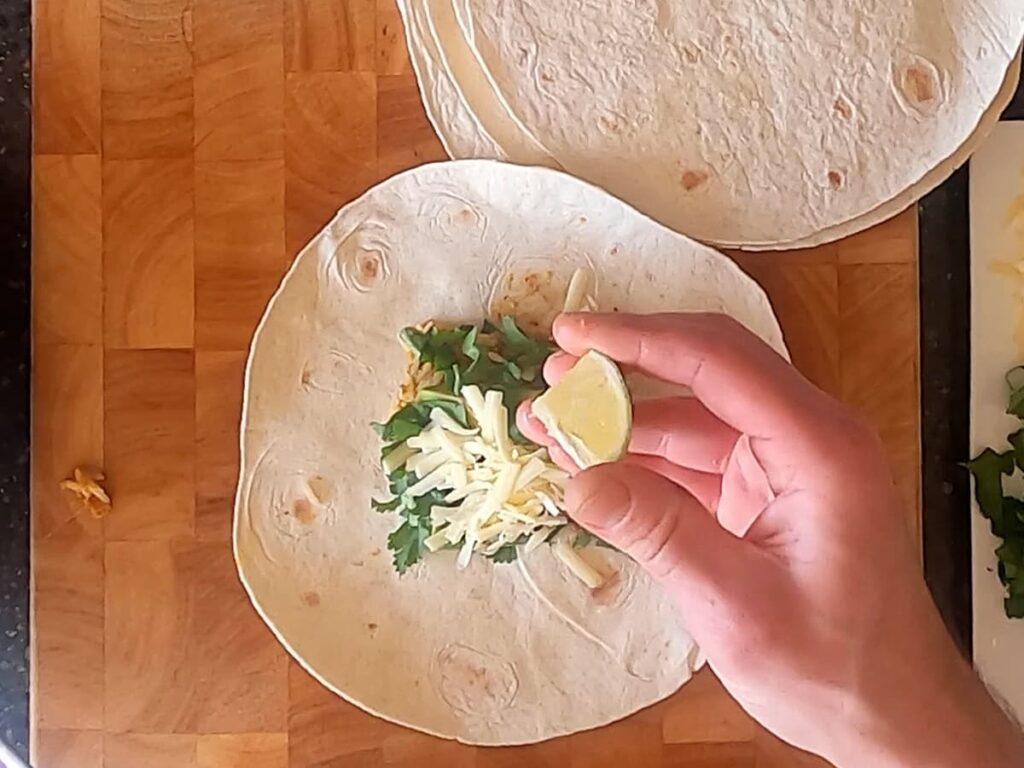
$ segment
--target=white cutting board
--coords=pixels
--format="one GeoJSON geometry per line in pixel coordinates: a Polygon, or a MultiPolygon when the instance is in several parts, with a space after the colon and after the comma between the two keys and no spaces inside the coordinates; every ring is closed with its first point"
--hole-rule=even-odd
{"type": "MultiPolygon", "coordinates": [[[[1006,415],[1007,391],[1003,376],[1009,369],[1024,362],[1024,277],[1010,274],[1018,263],[1024,270],[1024,123],[1002,122],[971,161],[970,181],[972,289],[971,440],[972,457],[988,445],[1003,451],[1007,435],[1021,426],[1016,418],[1006,415]]],[[[976,667],[986,682],[1008,702],[1019,718],[1024,717],[1024,620],[1007,620],[1003,610],[1003,589],[996,574],[995,540],[972,498],[974,649],[976,667]]],[[[1014,493],[1024,491],[1024,486],[1013,482],[1005,486],[1014,493]]]]}

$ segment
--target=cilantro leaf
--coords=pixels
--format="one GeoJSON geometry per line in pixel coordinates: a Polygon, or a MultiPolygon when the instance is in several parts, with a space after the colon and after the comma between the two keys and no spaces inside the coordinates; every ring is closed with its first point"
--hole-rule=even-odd
{"type": "Polygon", "coordinates": [[[385,423],[373,423],[373,427],[386,446],[402,441],[419,434],[429,422],[429,409],[425,409],[420,403],[409,403],[396,412],[385,423]]]}
{"type": "Polygon", "coordinates": [[[981,454],[967,464],[967,468],[975,478],[975,495],[982,513],[993,522],[1002,520],[1002,476],[1012,474],[1014,470],[1013,453],[1009,451],[1000,454],[987,447],[981,454]]]}
{"type": "Polygon", "coordinates": [[[580,549],[592,546],[597,546],[618,551],[617,548],[594,534],[581,528],[577,533],[573,540],[573,548],[580,549]]]}
{"type": "Polygon", "coordinates": [[[467,336],[476,332],[475,325],[462,325],[449,329],[443,329],[433,326],[425,331],[414,328],[405,328],[400,335],[402,341],[417,353],[419,362],[423,364],[430,364],[434,369],[443,373],[449,372],[459,361],[459,353],[467,336]]]}
{"type": "Polygon", "coordinates": [[[386,502],[379,501],[375,499],[371,499],[371,507],[375,512],[384,513],[395,511],[400,507],[402,502],[401,497],[397,496],[386,502]]]}
{"type": "Polygon", "coordinates": [[[610,549],[615,549],[613,546],[594,534],[586,530],[580,529],[575,536],[573,540],[573,548],[580,549],[592,546],[598,546],[610,549]]]}
{"type": "Polygon", "coordinates": [[[418,393],[417,400],[402,407],[383,424],[376,423],[372,425],[384,443],[386,448],[420,434],[430,422],[430,412],[435,408],[445,411],[462,426],[468,426],[467,415],[465,405],[459,398],[443,393],[430,390],[425,390],[418,393]]]}
{"type": "Polygon", "coordinates": [[[513,361],[522,368],[534,367],[544,361],[551,353],[553,349],[550,343],[530,337],[520,329],[513,318],[506,316],[501,318],[501,329],[503,337],[502,350],[506,358],[513,361]]]}
{"type": "Polygon", "coordinates": [[[1009,597],[1004,600],[1004,607],[1007,617],[1013,619],[1024,619],[1024,596],[1017,595],[1009,597]]]}
{"type": "Polygon", "coordinates": [[[445,412],[455,420],[461,427],[468,427],[468,417],[465,404],[460,398],[433,390],[424,390],[418,393],[416,405],[421,407],[426,414],[427,423],[429,422],[430,412],[436,408],[445,412]]]}
{"type": "Polygon", "coordinates": [[[1010,392],[1007,413],[1024,420],[1024,366],[1017,366],[1009,371],[1006,375],[1005,379],[1010,392]]]}
{"type": "Polygon", "coordinates": [[[437,490],[415,498],[404,495],[407,490],[416,480],[415,475],[399,468],[391,477],[389,481],[390,489],[396,498],[384,505],[374,501],[375,508],[379,511],[397,511],[402,519],[401,525],[390,534],[387,541],[388,547],[393,553],[393,561],[398,574],[403,574],[408,568],[421,560],[424,552],[424,542],[431,532],[431,509],[437,506],[447,506],[444,499],[446,493],[437,490]]]}
{"type": "MultiPolygon", "coordinates": [[[[1003,476],[1013,476],[1016,470],[1024,471],[1024,427],[1006,436],[1011,449],[1001,453],[988,447],[966,466],[975,479],[975,494],[983,516],[989,520],[992,534],[1002,540],[995,552],[998,563],[998,577],[1005,588],[1004,611],[1009,618],[1024,619],[1024,499],[1003,495],[1003,476]]],[[[1024,366],[1019,366],[1007,372],[1006,381],[1009,390],[1007,413],[1016,416],[1024,422],[1024,366]]]]}
{"type": "Polygon", "coordinates": [[[421,559],[423,543],[427,537],[428,533],[427,529],[418,525],[413,525],[408,520],[390,534],[387,540],[388,547],[393,553],[393,564],[400,575],[405,573],[407,569],[421,559]]]}
{"type": "Polygon", "coordinates": [[[1013,454],[1014,462],[1018,469],[1024,470],[1024,428],[1008,436],[1007,440],[1013,449],[1013,454]]]}
{"type": "Polygon", "coordinates": [[[514,544],[507,544],[488,556],[494,563],[510,563],[518,560],[518,547],[514,544]]]}

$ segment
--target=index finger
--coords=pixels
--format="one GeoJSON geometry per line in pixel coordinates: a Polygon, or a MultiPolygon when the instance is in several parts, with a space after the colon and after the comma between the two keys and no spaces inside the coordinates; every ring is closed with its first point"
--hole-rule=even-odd
{"type": "Polygon", "coordinates": [[[590,350],[602,352],[619,363],[636,368],[649,375],[689,387],[697,398],[717,417],[735,429],[753,437],[768,438],[782,435],[807,423],[808,408],[823,401],[824,395],[768,345],[732,318],[722,314],[690,313],[647,315],[581,313],[560,315],[554,326],[555,341],[569,354],[579,356],[590,350]]]}

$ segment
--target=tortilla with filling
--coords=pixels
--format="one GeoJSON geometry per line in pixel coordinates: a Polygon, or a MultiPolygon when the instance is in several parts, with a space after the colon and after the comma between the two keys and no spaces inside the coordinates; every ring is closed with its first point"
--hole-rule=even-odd
{"type": "Polygon", "coordinates": [[[466,571],[457,571],[451,550],[432,555],[399,578],[384,543],[396,520],[369,511],[370,500],[384,485],[379,464],[379,443],[369,424],[388,412],[406,372],[406,352],[395,339],[400,330],[425,318],[452,324],[512,313],[533,333],[550,327],[574,271],[583,266],[599,276],[596,302],[606,312],[719,311],[733,316],[784,354],[782,335],[765,294],[727,258],[654,222],[593,186],[553,171],[478,160],[421,167],[387,181],[344,209],[297,258],[256,331],[246,373],[234,539],[238,569],[255,607],[291,654],[325,686],[371,713],[421,731],[480,745],[526,744],[607,724],[665,698],[686,682],[702,660],[670,598],[630,559],[612,550],[593,548],[593,562],[610,576],[606,587],[591,592],[545,546],[505,566],[475,557],[466,571]]]}

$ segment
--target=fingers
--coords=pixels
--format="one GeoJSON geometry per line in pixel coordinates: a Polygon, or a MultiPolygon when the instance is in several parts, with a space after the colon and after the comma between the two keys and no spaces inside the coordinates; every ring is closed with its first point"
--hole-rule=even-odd
{"type": "MultiPolygon", "coordinates": [[[[639,466],[646,466],[687,489],[709,510],[716,509],[721,487],[721,474],[739,438],[738,434],[707,411],[694,398],[668,398],[637,403],[634,409],[634,420],[629,453],[625,460],[639,466]]],[[[548,433],[542,423],[532,414],[530,400],[521,404],[516,414],[516,425],[527,439],[547,448],[555,463],[573,474],[580,469],[548,433]]]]}
{"type": "Polygon", "coordinates": [[[721,476],[715,474],[698,471],[679,466],[661,457],[629,454],[622,460],[626,463],[653,471],[687,491],[710,513],[716,513],[723,490],[721,476]]]}
{"type": "Polygon", "coordinates": [[[575,364],[579,358],[567,354],[563,352],[556,352],[545,360],[543,371],[544,379],[549,386],[556,384],[575,364]]]}
{"type": "Polygon", "coordinates": [[[713,414],[696,399],[676,397],[641,401],[634,403],[632,435],[629,449],[631,453],[662,457],[677,465],[702,472],[722,473],[729,457],[740,436],[739,432],[730,427],[713,414]]]}
{"type": "Polygon", "coordinates": [[[639,315],[582,313],[559,316],[554,327],[554,338],[566,353],[578,356],[590,349],[597,349],[622,364],[634,367],[649,375],[690,387],[698,399],[715,415],[736,430],[757,437],[782,436],[805,421],[808,406],[823,399],[823,395],[770,347],[734,320],[724,315],[694,313],[690,314],[639,315]]]}
{"type": "Polygon", "coordinates": [[[572,474],[578,473],[580,469],[573,460],[557,443],[547,432],[542,423],[532,414],[530,401],[524,401],[516,411],[516,425],[526,438],[535,444],[546,447],[551,458],[560,468],[572,474]]]}
{"type": "Polygon", "coordinates": [[[706,605],[709,598],[720,597],[744,588],[759,553],[749,544],[725,531],[689,493],[658,474],[645,468],[620,463],[601,466],[582,472],[571,481],[566,498],[569,514],[581,525],[628,554],[666,586],[684,609],[706,605]]]}
{"type": "Polygon", "coordinates": [[[777,498],[768,477],[753,451],[748,436],[743,436],[737,443],[728,460],[722,479],[722,491],[716,511],[718,522],[724,528],[739,537],[745,536],[761,514],[777,498]]]}

